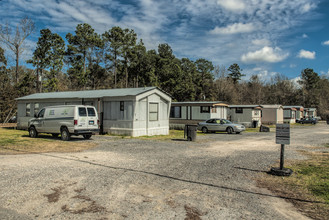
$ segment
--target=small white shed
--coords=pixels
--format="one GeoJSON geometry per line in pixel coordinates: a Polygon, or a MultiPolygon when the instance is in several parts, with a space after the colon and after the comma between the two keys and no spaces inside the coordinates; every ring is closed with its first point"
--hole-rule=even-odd
{"type": "Polygon", "coordinates": [[[92,105],[96,107],[100,120],[101,131],[113,134],[136,136],[151,135],[169,135],[169,117],[171,101],[171,97],[161,90],[156,87],[144,87],[142,88],[110,89],[104,90],[95,90],[77,91],[63,92],[39,93],[17,98],[18,104],[17,127],[20,129],[27,129],[29,119],[42,108],[46,106],[59,105],[73,105],[77,104],[92,105]]]}

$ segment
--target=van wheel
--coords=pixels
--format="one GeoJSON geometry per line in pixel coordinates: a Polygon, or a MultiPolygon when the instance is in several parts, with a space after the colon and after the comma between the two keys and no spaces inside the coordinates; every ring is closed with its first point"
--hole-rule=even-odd
{"type": "Polygon", "coordinates": [[[70,136],[69,132],[67,128],[63,128],[61,131],[61,139],[64,141],[69,141],[70,140],[70,136]]]}
{"type": "Polygon", "coordinates": [[[38,137],[38,133],[36,129],[34,128],[36,127],[30,127],[29,130],[29,136],[32,138],[37,138],[38,137]]]}
{"type": "Polygon", "coordinates": [[[83,134],[84,139],[90,139],[92,135],[85,134],[84,136],[83,134]]]}

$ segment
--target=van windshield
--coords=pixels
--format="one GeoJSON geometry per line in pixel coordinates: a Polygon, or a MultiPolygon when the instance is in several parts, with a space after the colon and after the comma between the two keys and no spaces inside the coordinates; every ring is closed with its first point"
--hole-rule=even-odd
{"type": "Polygon", "coordinates": [[[88,116],[96,116],[95,109],[93,108],[87,108],[88,112],[88,116]]]}
{"type": "Polygon", "coordinates": [[[87,113],[86,108],[80,107],[79,108],[79,116],[87,116],[87,113]]]}

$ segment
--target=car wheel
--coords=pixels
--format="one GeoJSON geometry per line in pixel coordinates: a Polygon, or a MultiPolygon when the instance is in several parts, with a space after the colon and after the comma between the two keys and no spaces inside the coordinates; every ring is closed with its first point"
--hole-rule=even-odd
{"type": "Polygon", "coordinates": [[[202,127],[202,132],[204,133],[208,133],[208,129],[206,127],[202,127]]]}
{"type": "Polygon", "coordinates": [[[70,140],[70,136],[69,132],[67,128],[63,128],[61,131],[61,139],[64,141],[69,141],[70,140]]]}
{"type": "Polygon", "coordinates": [[[35,138],[38,137],[38,133],[36,129],[34,128],[36,127],[30,127],[29,130],[29,135],[31,138],[35,138]]]}
{"type": "Polygon", "coordinates": [[[88,135],[87,134],[83,135],[84,139],[90,139],[92,135],[88,135]]]}
{"type": "Polygon", "coordinates": [[[228,134],[232,134],[233,133],[233,129],[230,127],[228,127],[226,131],[227,131],[228,134]]]}
{"type": "Polygon", "coordinates": [[[304,124],[304,122],[299,122],[302,124],[304,124]]]}

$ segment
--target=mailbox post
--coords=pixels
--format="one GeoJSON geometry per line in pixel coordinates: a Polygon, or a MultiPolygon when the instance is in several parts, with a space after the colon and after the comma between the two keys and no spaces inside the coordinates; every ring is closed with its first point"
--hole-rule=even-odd
{"type": "Polygon", "coordinates": [[[280,161],[280,166],[281,167],[277,168],[272,167],[270,173],[274,175],[283,176],[289,176],[291,175],[293,171],[291,169],[285,168],[284,167],[284,152],[286,143],[288,146],[290,143],[290,125],[288,124],[276,124],[276,144],[281,144],[280,161]]]}

